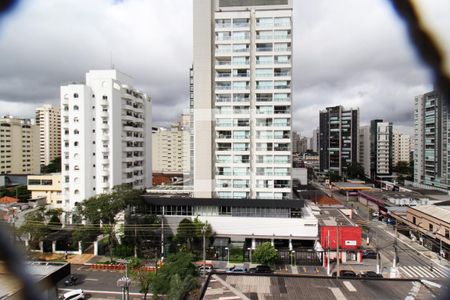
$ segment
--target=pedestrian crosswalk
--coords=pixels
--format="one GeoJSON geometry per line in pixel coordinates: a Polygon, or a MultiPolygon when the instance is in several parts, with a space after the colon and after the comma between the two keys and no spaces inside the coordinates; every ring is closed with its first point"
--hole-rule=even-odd
{"type": "Polygon", "coordinates": [[[432,278],[436,279],[441,278],[446,278],[450,277],[450,270],[435,266],[425,266],[421,265],[423,266],[400,266],[399,269],[400,272],[404,278],[432,278]]]}

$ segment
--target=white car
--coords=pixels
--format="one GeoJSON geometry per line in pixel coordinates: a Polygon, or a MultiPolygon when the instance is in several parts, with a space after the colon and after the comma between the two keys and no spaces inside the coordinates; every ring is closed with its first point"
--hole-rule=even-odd
{"type": "Polygon", "coordinates": [[[81,289],[77,289],[77,290],[70,291],[64,294],[60,299],[63,300],[72,300],[85,299],[85,295],[83,291],[81,289]]]}

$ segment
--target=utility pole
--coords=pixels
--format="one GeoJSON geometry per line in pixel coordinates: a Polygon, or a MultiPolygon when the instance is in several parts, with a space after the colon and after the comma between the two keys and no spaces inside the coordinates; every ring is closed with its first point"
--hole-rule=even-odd
{"type": "Polygon", "coordinates": [[[202,228],[201,232],[203,236],[203,277],[206,278],[206,236],[205,238],[206,232],[206,226],[205,224],[202,228]]]}
{"type": "Polygon", "coordinates": [[[162,209],[161,224],[161,262],[163,262],[164,258],[164,216],[165,210],[164,212],[165,207],[166,206],[162,205],[162,209]]]}
{"type": "Polygon", "coordinates": [[[377,236],[377,232],[375,232],[375,247],[377,258],[377,266],[376,273],[379,274],[380,272],[380,263],[379,265],[380,259],[380,255],[378,247],[377,238],[378,238],[377,236]]]}
{"type": "Polygon", "coordinates": [[[340,269],[340,260],[339,243],[339,223],[337,224],[336,237],[336,241],[337,249],[336,247],[337,263],[337,278],[339,277],[340,269]]]}
{"type": "Polygon", "coordinates": [[[328,229],[327,240],[327,246],[328,250],[327,257],[327,275],[330,275],[330,232],[328,229]]]}

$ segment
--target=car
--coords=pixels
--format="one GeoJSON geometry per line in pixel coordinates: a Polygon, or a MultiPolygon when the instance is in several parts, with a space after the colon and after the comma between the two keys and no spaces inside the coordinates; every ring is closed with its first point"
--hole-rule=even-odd
{"type": "Polygon", "coordinates": [[[202,265],[198,267],[198,271],[202,274],[204,269],[205,269],[206,274],[207,273],[209,273],[213,270],[213,266],[209,264],[206,264],[205,267],[202,266],[204,265],[202,265]]]}
{"type": "Polygon", "coordinates": [[[266,265],[259,265],[254,268],[251,269],[255,269],[253,271],[253,273],[258,274],[268,274],[272,273],[272,271],[270,267],[266,265]]]}
{"type": "Polygon", "coordinates": [[[373,250],[369,249],[367,249],[362,252],[362,258],[375,259],[377,258],[377,252],[373,250]]]}
{"type": "Polygon", "coordinates": [[[360,273],[359,276],[361,278],[371,278],[369,279],[376,278],[383,278],[382,274],[377,274],[376,272],[372,271],[368,271],[364,273],[360,273]]]}
{"type": "Polygon", "coordinates": [[[66,293],[63,296],[58,299],[62,300],[72,300],[85,299],[85,295],[83,291],[80,289],[76,289],[78,290],[73,290],[66,293]]]}
{"type": "Polygon", "coordinates": [[[239,266],[234,266],[230,268],[225,272],[229,273],[247,273],[247,269],[243,266],[241,265],[237,265],[239,266]]]}
{"type": "MultiPolygon", "coordinates": [[[[357,274],[354,272],[350,270],[340,270],[339,275],[339,277],[344,278],[357,278],[357,274]]],[[[337,277],[337,272],[333,272],[332,275],[332,277],[337,277]]]]}

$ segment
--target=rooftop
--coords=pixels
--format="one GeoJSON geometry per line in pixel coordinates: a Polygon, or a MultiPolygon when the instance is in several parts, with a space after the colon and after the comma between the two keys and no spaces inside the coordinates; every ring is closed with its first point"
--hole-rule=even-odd
{"type": "Polygon", "coordinates": [[[443,221],[447,223],[450,223],[450,206],[446,206],[426,205],[423,205],[419,206],[409,208],[411,209],[422,212],[435,218],[443,221]]]}
{"type": "Polygon", "coordinates": [[[319,225],[322,226],[337,226],[338,224],[341,226],[355,226],[354,222],[348,217],[343,213],[343,211],[337,208],[321,208],[320,211],[320,215],[316,215],[316,216],[319,221],[319,225]]]}
{"type": "Polygon", "coordinates": [[[346,182],[334,182],[331,184],[341,190],[371,190],[373,189],[372,185],[358,183],[346,182]]]}

